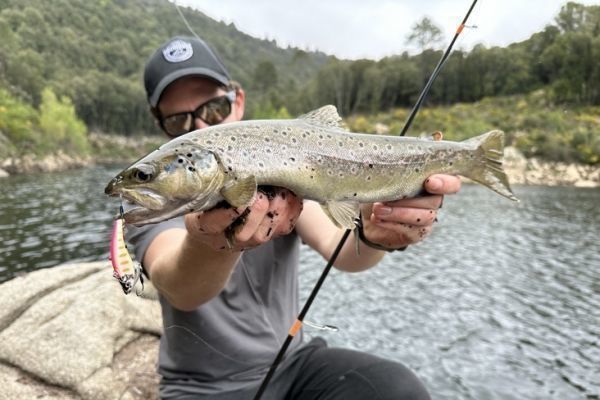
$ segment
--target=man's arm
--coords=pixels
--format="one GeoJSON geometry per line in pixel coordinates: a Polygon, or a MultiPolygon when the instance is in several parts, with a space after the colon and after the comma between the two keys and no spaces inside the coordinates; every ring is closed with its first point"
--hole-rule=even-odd
{"type": "MultiPolygon", "coordinates": [[[[425,238],[431,231],[444,195],[456,193],[460,190],[460,178],[448,175],[434,175],[427,180],[424,185],[425,190],[432,195],[384,203],[376,203],[371,206],[363,205],[363,220],[365,236],[369,241],[392,249],[399,248],[416,243],[425,238]]],[[[344,231],[334,225],[315,202],[307,203],[296,228],[303,241],[320,253],[324,258],[329,259],[342,236],[344,231]]],[[[370,268],[379,262],[386,252],[372,248],[360,242],[360,254],[356,255],[355,240],[351,237],[346,242],[335,264],[336,268],[350,272],[357,272],[370,268]]]]}

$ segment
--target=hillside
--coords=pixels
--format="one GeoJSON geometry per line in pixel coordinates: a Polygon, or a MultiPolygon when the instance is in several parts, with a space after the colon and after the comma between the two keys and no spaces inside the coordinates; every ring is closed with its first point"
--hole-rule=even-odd
{"type": "MultiPolygon", "coordinates": [[[[165,0],[108,0],[96,1],[74,0],[0,0],[0,88],[6,89],[29,105],[36,107],[40,104],[43,89],[49,87],[59,96],[67,95],[73,102],[78,115],[90,129],[129,135],[152,130],[153,125],[148,113],[142,86],[143,65],[154,49],[173,35],[191,35],[173,4],[165,0]]],[[[180,8],[193,29],[219,52],[234,78],[242,83],[252,97],[260,98],[259,92],[273,85],[294,87],[312,78],[329,57],[319,53],[308,53],[298,49],[280,49],[272,42],[251,37],[237,30],[233,24],[228,25],[213,20],[198,11],[180,8]],[[258,68],[264,68],[265,62],[274,67],[277,74],[259,82],[253,78],[258,68]]]]}
{"type": "MultiPolygon", "coordinates": [[[[84,156],[96,152],[92,133],[117,134],[127,136],[158,135],[148,111],[142,84],[142,67],[153,50],[172,35],[190,35],[174,4],[166,0],[0,0],[0,158],[44,155],[62,152],[84,156]]],[[[505,130],[512,142],[527,154],[552,161],[577,162],[596,165],[600,162],[598,107],[600,102],[600,7],[567,2],[552,22],[525,41],[504,47],[477,46],[470,51],[454,51],[433,87],[417,120],[415,130],[443,129],[446,124],[457,132],[478,131],[481,127],[493,126],[505,130]]],[[[235,79],[241,82],[248,94],[247,118],[288,118],[326,104],[335,104],[342,116],[351,120],[359,115],[370,123],[399,124],[404,114],[414,103],[442,52],[426,48],[416,56],[405,53],[379,60],[340,60],[334,57],[293,48],[279,49],[273,41],[257,39],[238,31],[234,25],[215,21],[198,11],[181,8],[193,29],[219,52],[235,79]]]]}

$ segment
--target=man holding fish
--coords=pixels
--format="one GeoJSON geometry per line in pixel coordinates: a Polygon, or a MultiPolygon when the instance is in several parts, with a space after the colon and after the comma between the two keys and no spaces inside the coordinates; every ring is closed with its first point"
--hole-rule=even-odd
{"type": "MultiPolygon", "coordinates": [[[[328,260],[344,231],[337,202],[328,208],[314,201],[304,200],[282,186],[252,186],[236,175],[235,182],[221,191],[224,199],[244,199],[239,201],[220,201],[207,210],[187,208],[186,213],[167,220],[140,219],[132,223],[160,222],[137,227],[128,224],[127,238],[148,275],[160,293],[165,330],[160,344],[159,372],[162,376],[160,392],[164,399],[251,399],[298,313],[298,268],[299,246],[303,241],[328,260]]],[[[233,80],[214,51],[199,38],[176,37],[163,44],[150,58],[145,69],[145,87],[152,112],[163,131],[172,139],[192,131],[242,120],[246,98],[243,89],[233,80]]],[[[416,376],[401,364],[356,351],[328,347],[319,337],[306,344],[298,333],[263,398],[276,399],[429,399],[428,393],[416,376]]],[[[424,190],[430,195],[393,201],[359,204],[364,226],[358,255],[353,240],[348,240],[334,265],[341,271],[358,272],[376,265],[388,251],[400,250],[423,239],[431,230],[444,195],[456,193],[461,187],[457,176],[438,174],[425,179],[424,190]]],[[[166,172],[181,164],[189,171],[210,166],[203,153],[193,154],[182,146],[183,155],[172,158],[172,164],[160,164],[166,172]]],[[[150,179],[155,172],[138,168],[134,178],[141,181],[150,179]]],[[[164,199],[157,192],[145,191],[144,196],[161,206],[164,199]]],[[[265,152],[250,157],[273,158],[265,146],[265,152]]],[[[124,197],[135,202],[135,194],[122,192],[124,197]]]]}

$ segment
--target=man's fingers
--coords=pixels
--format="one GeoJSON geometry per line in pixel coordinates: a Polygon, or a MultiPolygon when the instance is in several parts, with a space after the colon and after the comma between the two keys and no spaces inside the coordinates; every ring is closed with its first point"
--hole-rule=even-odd
{"type": "Polygon", "coordinates": [[[461,185],[461,181],[458,176],[438,174],[430,176],[425,182],[424,185],[425,190],[429,193],[434,194],[453,194],[457,193],[460,189],[461,185]]]}
{"type": "Polygon", "coordinates": [[[427,226],[432,224],[437,218],[437,211],[432,209],[428,209],[404,207],[392,207],[388,213],[381,213],[379,209],[375,209],[372,219],[374,223],[389,222],[400,224],[404,224],[416,226],[427,226]]]}
{"type": "Polygon", "coordinates": [[[259,192],[256,197],[255,202],[249,207],[250,211],[246,217],[243,224],[236,232],[234,236],[236,242],[247,242],[254,236],[266,215],[269,208],[269,201],[266,195],[259,192]]]}
{"type": "Polygon", "coordinates": [[[412,198],[382,203],[374,203],[373,208],[373,213],[383,215],[388,212],[395,207],[404,208],[438,209],[442,203],[443,196],[439,195],[428,195],[420,197],[412,198]]]}
{"type": "Polygon", "coordinates": [[[373,238],[369,237],[369,239],[378,243],[387,243],[387,247],[396,248],[405,245],[413,244],[418,242],[430,234],[432,227],[431,225],[425,226],[421,226],[409,225],[401,223],[388,222],[378,223],[379,227],[384,229],[388,233],[382,234],[378,231],[373,234],[373,238]],[[378,237],[380,234],[381,238],[378,237]]]}
{"type": "Polygon", "coordinates": [[[203,234],[218,234],[222,232],[243,213],[245,208],[236,209],[232,208],[219,208],[202,212],[187,214],[186,217],[186,226],[193,231],[203,234]]]}

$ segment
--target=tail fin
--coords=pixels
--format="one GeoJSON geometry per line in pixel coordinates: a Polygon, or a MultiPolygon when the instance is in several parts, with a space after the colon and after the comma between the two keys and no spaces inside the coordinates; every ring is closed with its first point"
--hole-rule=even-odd
{"type": "Polygon", "coordinates": [[[502,161],[504,146],[504,132],[495,130],[467,140],[462,143],[472,146],[477,149],[476,153],[483,168],[479,167],[473,168],[464,175],[468,178],[473,180],[514,201],[519,201],[512,191],[509,184],[508,179],[502,167],[502,161]]]}

